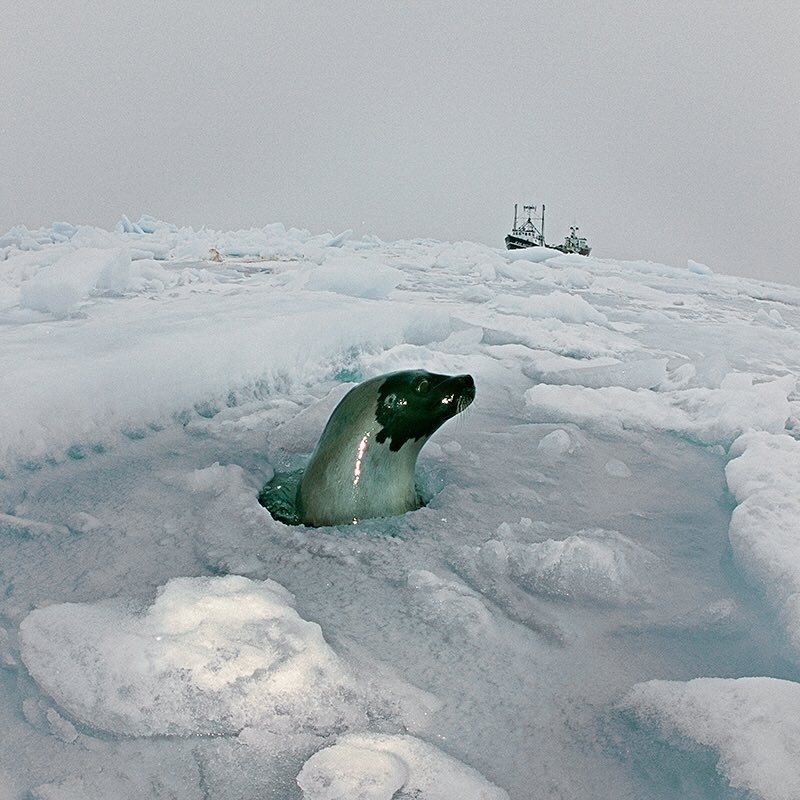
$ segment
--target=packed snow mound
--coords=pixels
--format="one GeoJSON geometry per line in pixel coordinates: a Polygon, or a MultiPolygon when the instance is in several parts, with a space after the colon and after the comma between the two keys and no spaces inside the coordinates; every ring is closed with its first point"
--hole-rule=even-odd
{"type": "Polygon", "coordinates": [[[475,770],[420,739],[405,735],[351,734],[340,738],[334,745],[317,752],[306,762],[297,778],[304,800],[392,800],[395,796],[413,797],[419,800],[509,800],[507,792],[491,783],[475,770]]]}
{"type": "Polygon", "coordinates": [[[408,573],[407,581],[411,596],[409,606],[412,614],[444,631],[476,638],[484,637],[495,628],[491,614],[479,594],[457,580],[443,578],[428,570],[413,570],[408,573]]]}
{"type": "Polygon", "coordinates": [[[800,442],[788,435],[751,432],[736,440],[731,449],[732,460],[727,464],[725,473],[728,486],[738,503],[732,514],[729,535],[734,554],[746,573],[765,593],[773,605],[778,608],[790,641],[800,662],[800,442]]]}
{"type": "Polygon", "coordinates": [[[344,664],[326,643],[319,626],[298,616],[289,592],[273,581],[254,581],[238,576],[215,578],[176,578],[165,584],[150,607],[142,610],[120,601],[54,605],[31,612],[20,627],[22,657],[32,676],[68,713],[85,724],[111,732],[132,736],[233,734],[246,726],[259,726],[278,731],[326,733],[364,724],[363,710],[359,708],[355,683],[344,664]]]}
{"type": "Polygon", "coordinates": [[[728,679],[700,678],[685,683],[658,680],[637,684],[623,702],[623,707],[631,711],[643,723],[654,726],[670,743],[686,746],[686,741],[713,750],[718,756],[717,768],[733,789],[748,791],[761,800],[796,800],[800,795],[800,683],[769,678],[750,678],[728,679]]]}
{"type": "Polygon", "coordinates": [[[498,538],[489,540],[475,550],[474,559],[484,570],[506,575],[527,591],[560,598],[605,603],[623,603],[634,600],[643,594],[642,578],[657,564],[656,558],[647,550],[629,538],[615,531],[597,530],[580,531],[561,539],[548,538],[541,541],[525,541],[525,526],[511,526],[503,522],[498,531],[498,538]]]}

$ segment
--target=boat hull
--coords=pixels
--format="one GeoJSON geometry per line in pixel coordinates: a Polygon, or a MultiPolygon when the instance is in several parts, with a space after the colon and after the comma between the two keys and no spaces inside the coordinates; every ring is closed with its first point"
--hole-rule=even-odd
{"type": "Polygon", "coordinates": [[[563,245],[555,245],[553,246],[548,246],[553,249],[558,250],[563,253],[575,253],[584,256],[588,256],[591,251],[591,247],[575,248],[568,248],[563,245]]]}
{"type": "Polygon", "coordinates": [[[510,250],[520,249],[540,246],[539,244],[520,237],[509,234],[505,238],[506,247],[510,250]]]}

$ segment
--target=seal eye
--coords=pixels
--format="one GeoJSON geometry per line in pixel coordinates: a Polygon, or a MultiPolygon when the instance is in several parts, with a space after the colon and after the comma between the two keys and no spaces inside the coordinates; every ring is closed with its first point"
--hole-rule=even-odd
{"type": "Polygon", "coordinates": [[[416,391],[420,394],[426,394],[429,390],[430,386],[430,382],[428,380],[423,378],[418,383],[416,387],[416,391]]]}
{"type": "Polygon", "coordinates": [[[394,408],[397,402],[397,398],[396,394],[392,393],[387,396],[384,400],[384,406],[389,409],[394,408]]]}

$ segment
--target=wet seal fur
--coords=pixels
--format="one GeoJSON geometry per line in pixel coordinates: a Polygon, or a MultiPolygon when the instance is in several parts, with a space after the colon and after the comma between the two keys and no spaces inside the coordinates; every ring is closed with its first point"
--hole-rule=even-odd
{"type": "MultiPolygon", "coordinates": [[[[442,424],[468,407],[475,397],[475,384],[471,375],[446,376],[419,369],[385,374],[361,383],[348,392],[333,411],[302,476],[294,499],[295,512],[291,521],[311,526],[354,524],[365,519],[398,515],[418,508],[420,503],[415,483],[415,470],[418,454],[427,440],[442,424]]],[[[258,499],[270,509],[268,487],[264,488],[258,499]]]]}

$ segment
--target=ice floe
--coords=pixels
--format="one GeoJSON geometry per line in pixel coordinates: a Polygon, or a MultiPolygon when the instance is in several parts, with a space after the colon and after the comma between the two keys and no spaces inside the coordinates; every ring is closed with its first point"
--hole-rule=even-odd
{"type": "Polygon", "coordinates": [[[717,758],[717,769],[733,789],[744,791],[761,800],[793,800],[800,795],[800,683],[759,677],[734,679],[700,678],[685,683],[655,680],[636,685],[621,704],[643,723],[654,728],[659,735],[675,746],[709,748],[717,758]]]}
{"type": "Polygon", "coordinates": [[[335,797],[506,798],[540,797],[658,800],[675,795],[668,756],[631,766],[629,730],[621,734],[613,710],[619,698],[660,755],[674,750],[698,800],[719,797],[708,753],[733,791],[776,800],[794,796],[800,624],[797,530],[800,472],[800,289],[722,275],[695,262],[677,266],[568,255],[539,247],[514,253],[471,242],[399,241],[290,228],[278,223],[232,231],[183,227],[148,216],[122,218],[114,230],[62,223],[36,230],[18,226],[0,238],[0,721],[0,795],[57,800],[124,798],[331,800],[335,797]],[[407,515],[344,528],[312,530],[275,521],[256,501],[260,486],[275,473],[302,467],[337,401],[356,381],[408,367],[474,374],[479,393],[468,413],[435,436],[420,457],[418,480],[427,505],[407,515]]]}

